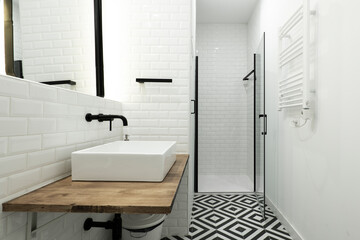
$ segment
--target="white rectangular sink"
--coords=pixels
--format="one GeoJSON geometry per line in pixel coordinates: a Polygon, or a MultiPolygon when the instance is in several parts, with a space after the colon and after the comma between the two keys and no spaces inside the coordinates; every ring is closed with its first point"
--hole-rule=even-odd
{"type": "Polygon", "coordinates": [[[72,181],[134,181],[161,182],[163,180],[174,163],[176,158],[176,142],[170,141],[118,141],[78,151],[72,153],[72,181]]]}

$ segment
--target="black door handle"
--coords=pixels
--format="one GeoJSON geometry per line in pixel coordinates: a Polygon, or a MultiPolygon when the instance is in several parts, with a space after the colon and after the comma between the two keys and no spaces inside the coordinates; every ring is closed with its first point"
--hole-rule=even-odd
{"type": "Polygon", "coordinates": [[[261,114],[260,113],[259,118],[264,118],[264,132],[261,132],[262,135],[267,135],[267,114],[261,114]]]}
{"type": "Polygon", "coordinates": [[[194,102],[194,110],[195,111],[191,112],[191,114],[195,114],[196,112],[196,100],[191,100],[191,102],[194,102]]]}

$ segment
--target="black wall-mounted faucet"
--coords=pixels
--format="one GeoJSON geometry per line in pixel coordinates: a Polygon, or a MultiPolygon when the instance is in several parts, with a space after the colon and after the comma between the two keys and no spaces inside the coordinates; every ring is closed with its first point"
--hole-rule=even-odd
{"type": "Polygon", "coordinates": [[[108,121],[109,121],[110,125],[110,131],[112,131],[112,121],[115,119],[121,119],[123,122],[123,126],[128,126],[128,124],[127,120],[124,116],[120,115],[106,115],[99,113],[101,114],[95,115],[90,114],[92,113],[87,113],[85,117],[85,118],[87,122],[91,122],[93,120],[98,120],[99,122],[108,121]]]}

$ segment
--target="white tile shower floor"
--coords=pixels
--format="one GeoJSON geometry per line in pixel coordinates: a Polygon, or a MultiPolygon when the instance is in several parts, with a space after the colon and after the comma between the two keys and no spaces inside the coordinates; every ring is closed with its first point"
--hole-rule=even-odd
{"type": "Polygon", "coordinates": [[[218,193],[233,192],[252,192],[254,188],[252,180],[246,175],[202,175],[198,174],[198,190],[200,193],[204,193],[208,192],[213,193],[220,192],[218,193]]]}

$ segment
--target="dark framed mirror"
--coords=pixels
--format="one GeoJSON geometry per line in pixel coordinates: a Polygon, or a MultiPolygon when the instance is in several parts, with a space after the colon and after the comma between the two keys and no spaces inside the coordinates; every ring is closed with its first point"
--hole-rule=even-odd
{"type": "Polygon", "coordinates": [[[97,96],[103,97],[105,96],[104,77],[104,70],[103,49],[103,41],[102,20],[102,0],[94,0],[94,15],[95,37],[95,48],[96,70],[96,88],[97,96]]]}
{"type": "Polygon", "coordinates": [[[11,76],[15,76],[14,69],[14,57],[13,36],[13,30],[12,13],[13,9],[12,4],[12,0],[4,0],[4,32],[5,56],[5,70],[6,74],[11,76]]]}
{"type": "Polygon", "coordinates": [[[5,71],[8,75],[53,85],[62,84],[70,84],[66,88],[93,95],[104,97],[104,79],[103,68],[101,0],[88,1],[88,0],[69,1],[23,0],[4,0],[5,66],[5,71]]]}

